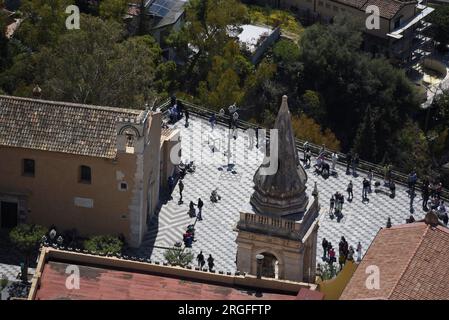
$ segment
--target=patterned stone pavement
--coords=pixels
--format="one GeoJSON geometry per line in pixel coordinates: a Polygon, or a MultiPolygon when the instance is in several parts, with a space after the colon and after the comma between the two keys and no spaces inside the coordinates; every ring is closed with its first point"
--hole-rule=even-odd
{"type": "MultiPolygon", "coordinates": [[[[10,281],[18,281],[16,277],[20,272],[20,266],[18,265],[13,265],[0,263],[0,277],[1,279],[4,275],[10,281]]],[[[34,274],[35,270],[36,269],[30,268],[28,268],[28,273],[30,274],[34,274]]]]}
{"type": "MultiPolygon", "coordinates": [[[[236,140],[231,139],[231,163],[235,164],[232,171],[228,171],[225,152],[228,148],[227,129],[219,125],[212,131],[207,121],[192,116],[189,128],[185,128],[183,121],[174,126],[181,129],[183,160],[193,160],[196,166],[196,173],[187,174],[184,180],[183,205],[178,204],[179,196],[178,185],[174,190],[172,199],[162,206],[160,212],[151,222],[143,244],[135,253],[155,261],[164,261],[163,254],[165,248],[170,247],[176,242],[182,242],[182,236],[188,224],[196,222],[187,215],[188,205],[191,200],[196,203],[199,196],[204,201],[203,220],[196,223],[195,235],[197,240],[193,245],[192,251],[196,255],[201,249],[206,258],[211,253],[215,259],[216,270],[235,271],[236,245],[235,241],[237,233],[233,230],[239,218],[239,210],[249,201],[253,186],[252,178],[263,158],[263,151],[254,147],[250,150],[251,137],[239,129],[236,140]],[[215,205],[209,201],[210,192],[217,187],[222,200],[215,205]],[[215,141],[215,153],[210,149],[215,141]]],[[[345,166],[337,165],[338,177],[330,177],[326,179],[313,173],[313,168],[305,169],[308,175],[307,190],[310,197],[315,181],[318,187],[321,208],[320,215],[320,226],[318,236],[317,262],[321,261],[322,252],[321,241],[324,236],[338,249],[338,243],[341,236],[345,236],[346,240],[355,248],[359,240],[362,245],[362,252],[364,253],[380,228],[385,226],[389,216],[393,224],[402,224],[409,215],[410,201],[405,187],[397,184],[396,189],[396,196],[393,200],[385,192],[373,193],[369,195],[370,202],[362,203],[362,181],[366,173],[359,171],[360,177],[355,177],[345,174],[345,166]],[[353,181],[354,200],[351,202],[345,201],[343,208],[343,219],[339,222],[330,218],[328,213],[330,196],[338,191],[346,196],[346,190],[349,180],[353,181]]],[[[421,198],[418,194],[415,200],[415,219],[419,220],[425,216],[420,207],[421,198]]],[[[381,177],[375,177],[374,181],[381,181],[381,177]]]]}

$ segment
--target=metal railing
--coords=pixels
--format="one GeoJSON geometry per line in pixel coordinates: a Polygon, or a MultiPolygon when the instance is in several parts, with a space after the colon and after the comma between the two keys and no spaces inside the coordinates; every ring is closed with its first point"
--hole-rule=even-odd
{"type": "MultiPolygon", "coordinates": [[[[365,174],[372,170],[373,176],[382,179],[384,178],[384,173],[385,167],[360,159],[356,170],[366,173],[365,174]]],[[[205,119],[207,121],[212,114],[217,114],[217,112],[180,99],[177,100],[182,102],[184,106],[188,108],[190,112],[201,118],[205,119]]],[[[253,129],[266,129],[266,139],[269,140],[269,130],[261,125],[242,120],[237,120],[237,127],[242,130],[253,129]]],[[[400,171],[392,170],[390,177],[397,183],[403,185],[407,185],[408,175],[400,171]]],[[[335,153],[338,155],[338,159],[337,163],[346,167],[346,155],[340,152],[326,148],[327,153],[335,153]]],[[[309,147],[312,154],[317,156],[322,148],[321,146],[308,142],[307,146],[309,147]]],[[[216,119],[217,123],[227,126],[230,118],[227,114],[223,116],[217,116],[216,119]]],[[[170,100],[166,100],[158,106],[166,116],[170,104],[170,100]]],[[[297,151],[304,152],[304,144],[306,141],[301,139],[295,138],[297,151]]],[[[441,193],[441,197],[447,201],[449,198],[449,191],[444,187],[441,193]]],[[[415,188],[421,190],[422,184],[422,180],[418,180],[415,188]]]]}

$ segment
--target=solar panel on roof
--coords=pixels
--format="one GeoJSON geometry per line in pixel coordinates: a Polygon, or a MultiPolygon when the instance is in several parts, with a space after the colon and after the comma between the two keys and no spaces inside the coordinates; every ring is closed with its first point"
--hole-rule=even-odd
{"type": "Polygon", "coordinates": [[[160,16],[165,17],[168,13],[170,10],[166,8],[162,7],[161,8],[158,12],[158,13],[160,16]]]}
{"type": "Polygon", "coordinates": [[[150,6],[148,10],[152,14],[156,15],[160,17],[165,17],[170,11],[177,3],[178,0],[155,0],[150,6]]]}

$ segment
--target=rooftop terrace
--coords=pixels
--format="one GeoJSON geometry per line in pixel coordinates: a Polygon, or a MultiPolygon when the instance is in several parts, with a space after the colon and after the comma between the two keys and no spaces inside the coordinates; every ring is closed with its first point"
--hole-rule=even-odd
{"type": "MultiPolygon", "coordinates": [[[[183,119],[173,126],[181,130],[182,156],[183,160],[193,160],[196,166],[196,173],[187,174],[184,180],[183,204],[178,204],[180,190],[175,186],[172,199],[163,204],[157,216],[151,222],[142,246],[132,253],[153,260],[164,261],[163,254],[166,248],[172,247],[177,242],[182,242],[182,236],[186,229],[187,225],[195,223],[195,219],[188,216],[188,205],[191,200],[196,203],[199,197],[204,201],[202,220],[196,223],[195,236],[197,241],[193,243],[192,251],[196,255],[202,250],[205,256],[212,254],[215,259],[215,270],[235,271],[235,264],[237,247],[235,241],[237,234],[234,230],[240,216],[240,210],[248,205],[253,189],[253,176],[263,159],[263,145],[260,135],[258,145],[243,129],[237,129],[237,139],[230,139],[232,171],[228,171],[228,158],[226,152],[228,148],[228,129],[223,125],[217,125],[213,131],[207,120],[203,117],[191,113],[190,124],[186,129],[183,119]],[[210,192],[217,187],[222,200],[215,204],[209,201],[210,192]],[[211,151],[214,144],[215,152],[211,151]]],[[[396,189],[396,197],[392,199],[383,183],[370,194],[368,202],[362,202],[362,182],[367,173],[359,171],[359,176],[345,175],[346,168],[342,164],[338,164],[336,169],[338,176],[332,176],[326,179],[314,173],[313,167],[305,169],[308,176],[306,191],[310,197],[316,182],[321,206],[319,221],[317,262],[322,262],[323,251],[320,243],[324,236],[336,247],[342,235],[355,248],[359,240],[362,244],[363,252],[368,248],[380,228],[384,227],[389,216],[393,225],[405,223],[410,214],[410,200],[406,187],[398,183],[396,189]],[[345,195],[347,186],[351,179],[354,183],[354,198],[352,202],[345,201],[343,208],[343,217],[339,222],[328,214],[330,197],[338,191],[345,195]]],[[[425,213],[421,207],[421,197],[419,193],[414,200],[415,220],[424,219],[425,213]]],[[[382,181],[381,177],[375,176],[374,181],[382,181]]],[[[397,172],[395,177],[400,179],[401,175],[397,172]]],[[[313,164],[316,157],[312,157],[313,164]]]]}

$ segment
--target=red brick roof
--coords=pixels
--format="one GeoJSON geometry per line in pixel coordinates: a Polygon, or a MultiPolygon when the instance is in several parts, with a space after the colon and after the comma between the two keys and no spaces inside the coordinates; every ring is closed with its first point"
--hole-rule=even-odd
{"type": "Polygon", "coordinates": [[[116,123],[118,118],[137,118],[143,111],[62,102],[58,102],[0,95],[0,146],[17,147],[98,157],[105,158],[114,158],[117,152],[116,147],[116,123]]]}
{"type": "Polygon", "coordinates": [[[64,273],[70,264],[50,261],[45,264],[41,277],[40,285],[36,295],[36,300],[57,300],[61,299],[92,300],[131,300],[135,299],[146,300],[249,300],[257,299],[270,300],[294,300],[297,296],[287,294],[262,292],[258,294],[254,290],[204,282],[167,276],[110,269],[82,265],[78,265],[80,272],[80,288],[69,290],[65,285],[68,274],[64,273]]]}
{"type": "Polygon", "coordinates": [[[366,11],[366,8],[370,5],[374,5],[379,8],[380,16],[389,19],[393,18],[404,6],[411,4],[415,4],[418,2],[414,0],[402,0],[404,1],[396,0],[331,0],[363,11],[366,11]]]}
{"type": "Polygon", "coordinates": [[[410,224],[397,226],[387,229],[381,229],[371,245],[340,298],[345,300],[360,299],[418,300],[427,299],[449,299],[449,229],[441,226],[433,227],[422,221],[410,224]],[[380,289],[368,289],[365,284],[369,275],[366,271],[368,266],[378,266],[380,276],[380,289]]]}

